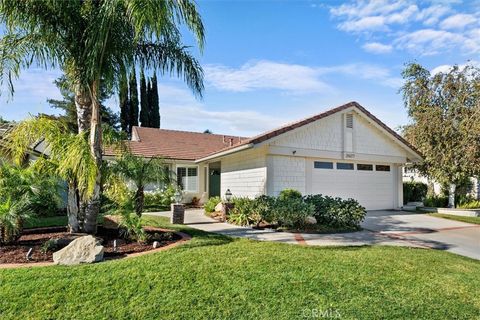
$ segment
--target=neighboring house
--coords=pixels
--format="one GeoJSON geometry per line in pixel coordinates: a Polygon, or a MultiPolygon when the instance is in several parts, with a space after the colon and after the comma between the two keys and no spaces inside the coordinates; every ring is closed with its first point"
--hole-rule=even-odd
{"type": "MultiPolygon", "coordinates": [[[[441,189],[441,184],[433,180],[421,175],[418,171],[413,168],[406,166],[403,171],[403,181],[406,182],[411,182],[411,181],[424,183],[431,187],[432,187],[433,191],[436,195],[440,195],[442,190],[441,189]]],[[[480,178],[470,177],[471,185],[470,191],[469,189],[468,194],[476,199],[480,199],[480,178]]]]}
{"type": "Polygon", "coordinates": [[[341,106],[300,121],[295,122],[252,138],[246,138],[191,132],[135,127],[130,144],[132,153],[146,157],[159,156],[165,158],[170,168],[176,172],[179,183],[185,191],[186,195],[184,201],[188,202],[194,196],[204,200],[209,196],[224,195],[229,188],[234,196],[278,195],[283,189],[292,188],[304,194],[321,194],[356,199],[368,209],[399,209],[403,203],[402,168],[406,163],[421,161],[421,156],[409,143],[356,102],[351,102],[341,106]]]}

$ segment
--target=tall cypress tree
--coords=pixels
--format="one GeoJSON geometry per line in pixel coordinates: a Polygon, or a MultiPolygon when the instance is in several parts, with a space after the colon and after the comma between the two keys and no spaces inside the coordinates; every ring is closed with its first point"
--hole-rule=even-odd
{"type": "Polygon", "coordinates": [[[129,122],[130,114],[129,106],[128,91],[128,85],[126,72],[122,71],[121,73],[119,87],[119,97],[120,117],[121,129],[128,134],[129,132],[129,126],[130,120],[129,122]]]}
{"type": "Polygon", "coordinates": [[[150,90],[149,95],[150,95],[150,99],[149,99],[151,104],[150,108],[151,112],[151,127],[156,128],[160,128],[160,119],[159,104],[158,89],[156,73],[154,73],[153,77],[152,77],[150,90]]]}
{"type": "Polygon", "coordinates": [[[140,123],[142,127],[148,127],[150,126],[149,117],[149,106],[148,97],[147,86],[143,68],[141,69],[140,78],[140,103],[141,107],[140,112],[140,123]]]}
{"type": "Polygon", "coordinates": [[[130,97],[129,102],[129,130],[130,134],[133,126],[138,126],[139,109],[138,92],[136,76],[136,71],[134,67],[133,69],[130,76],[129,87],[130,97]]]}

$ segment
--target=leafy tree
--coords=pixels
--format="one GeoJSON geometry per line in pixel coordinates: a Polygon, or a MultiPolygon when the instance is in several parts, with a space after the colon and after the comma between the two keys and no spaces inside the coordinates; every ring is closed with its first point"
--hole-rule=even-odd
{"type": "Polygon", "coordinates": [[[136,189],[134,197],[135,207],[135,211],[138,216],[141,216],[144,206],[144,190],[146,185],[150,183],[156,183],[161,184],[170,182],[169,172],[166,168],[164,161],[162,159],[154,157],[147,159],[127,152],[118,157],[111,165],[111,170],[128,182],[131,182],[135,185],[136,189]]]}
{"type": "Polygon", "coordinates": [[[404,127],[404,133],[406,137],[424,156],[424,162],[416,166],[422,174],[442,183],[450,184],[449,206],[454,206],[456,186],[469,177],[478,175],[480,171],[480,70],[471,66],[461,68],[454,66],[449,72],[432,75],[429,71],[418,64],[412,63],[407,65],[403,73],[405,84],[402,89],[405,105],[412,123],[404,127]]]}
{"type": "MultiPolygon", "coordinates": [[[[63,110],[65,113],[57,118],[64,122],[72,132],[78,132],[78,125],[77,112],[75,102],[75,95],[68,83],[67,78],[63,76],[54,81],[57,87],[58,87],[62,96],[62,100],[48,99],[47,102],[54,108],[63,110]]],[[[110,108],[104,105],[104,102],[111,96],[111,92],[104,86],[101,86],[99,93],[99,99],[102,122],[107,124],[113,128],[118,129],[119,118],[117,114],[113,112],[110,108]]]]}
{"type": "MultiPolygon", "coordinates": [[[[65,73],[74,90],[79,132],[88,132],[88,148],[98,168],[102,166],[102,132],[99,97],[99,91],[103,83],[109,88],[118,88],[120,69],[129,69],[136,64],[164,72],[175,73],[182,77],[195,94],[201,96],[203,89],[203,72],[198,62],[181,42],[181,34],[179,26],[183,25],[193,33],[200,47],[203,48],[204,38],[204,28],[199,14],[194,3],[188,0],[143,1],[135,0],[104,1],[50,0],[39,1],[34,0],[1,0],[0,5],[0,21],[5,27],[5,33],[0,42],[0,83],[6,80],[11,93],[14,91],[12,79],[17,78],[22,70],[34,64],[46,68],[59,68],[65,73]]],[[[94,186],[86,205],[86,221],[85,227],[89,233],[96,233],[96,220],[100,209],[101,171],[97,169],[94,186]]]]}

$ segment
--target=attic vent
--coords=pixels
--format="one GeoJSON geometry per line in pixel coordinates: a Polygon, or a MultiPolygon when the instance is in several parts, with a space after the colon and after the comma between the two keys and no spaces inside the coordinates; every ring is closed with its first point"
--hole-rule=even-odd
{"type": "Polygon", "coordinates": [[[353,128],[353,114],[346,114],[346,127],[349,128],[353,128]]]}

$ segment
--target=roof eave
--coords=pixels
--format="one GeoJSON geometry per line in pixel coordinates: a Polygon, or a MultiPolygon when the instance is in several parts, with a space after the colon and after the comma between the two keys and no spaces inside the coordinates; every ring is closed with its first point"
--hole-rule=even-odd
{"type": "Polygon", "coordinates": [[[198,163],[211,160],[225,156],[241,151],[252,148],[254,146],[253,142],[248,144],[242,145],[234,148],[223,151],[218,152],[199,159],[195,160],[195,163],[198,163]]]}

